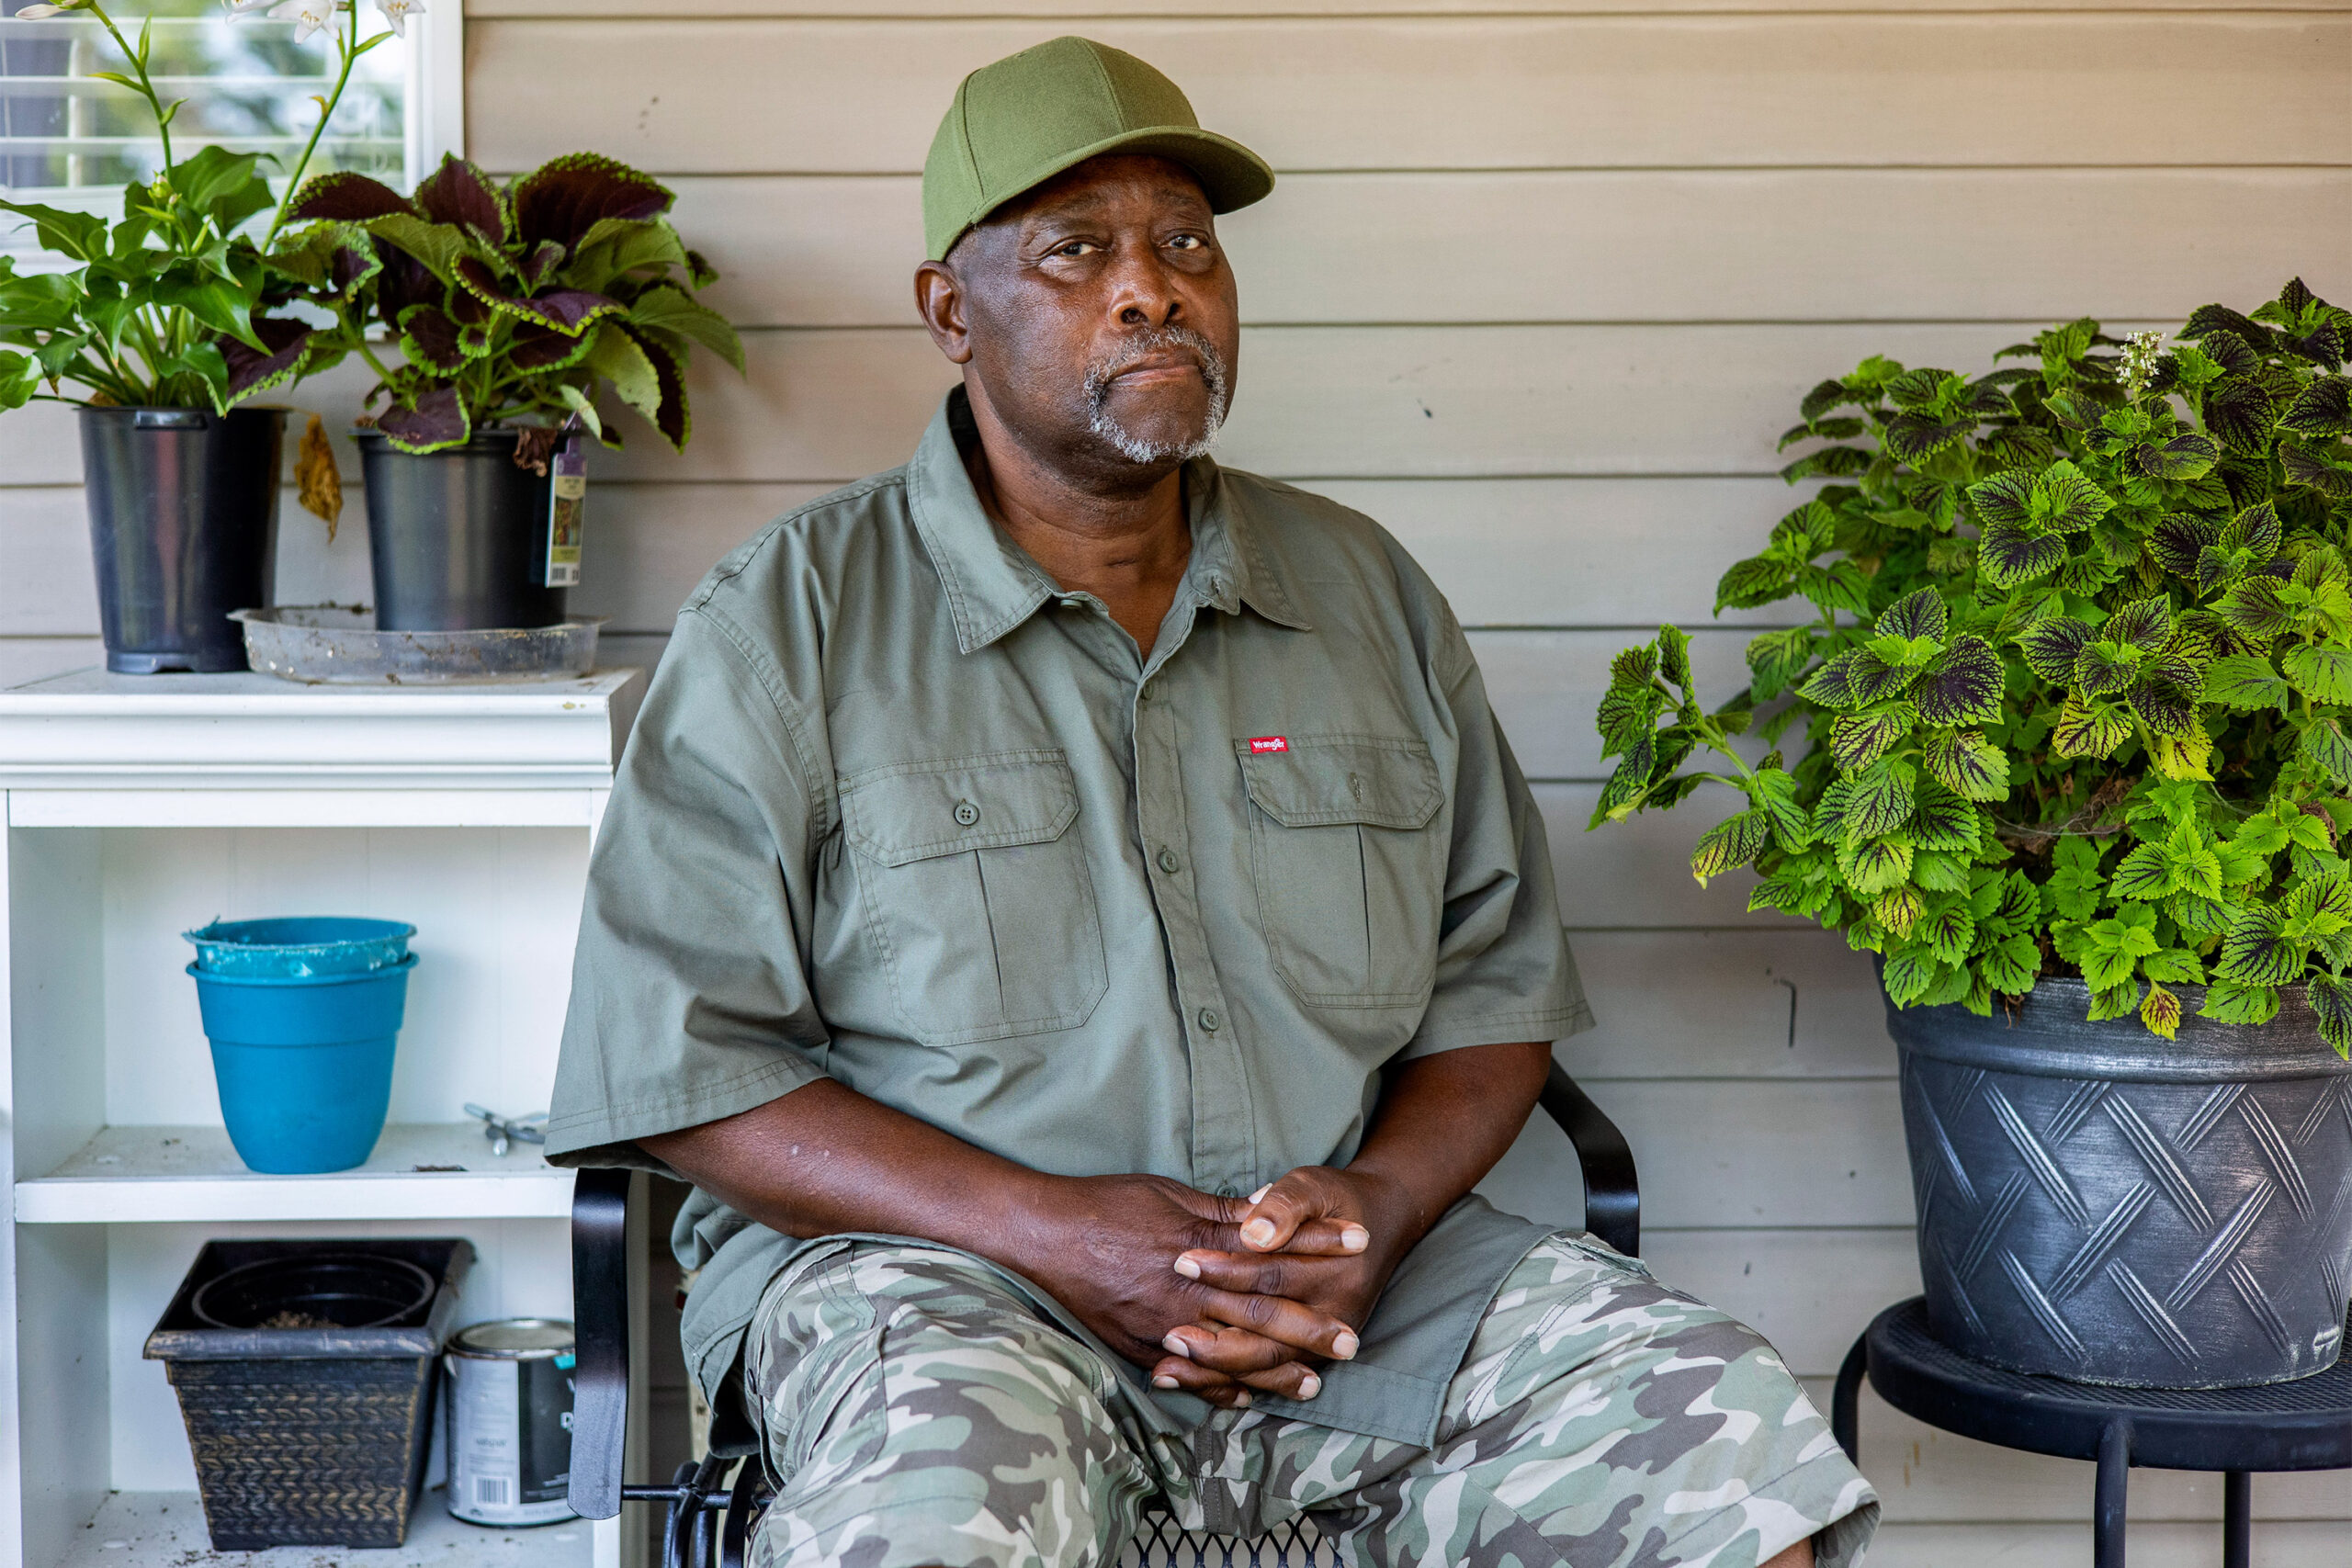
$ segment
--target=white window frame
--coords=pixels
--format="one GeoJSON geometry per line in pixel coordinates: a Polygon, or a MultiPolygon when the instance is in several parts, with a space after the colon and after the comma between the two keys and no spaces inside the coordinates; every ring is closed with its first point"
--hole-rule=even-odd
{"type": "MultiPolygon", "coordinates": [[[[404,196],[436,167],[445,152],[466,156],[464,119],[465,85],[464,18],[461,0],[432,0],[432,8],[408,18],[403,157],[407,171],[400,190],[404,196]]],[[[32,248],[29,230],[17,232],[14,214],[0,214],[0,254],[14,256],[20,273],[64,265],[63,259],[32,248]]],[[[37,203],[46,200],[45,186],[12,189],[11,198],[37,203]]],[[[110,222],[119,215],[113,191],[102,211],[110,222]]],[[[370,0],[355,0],[365,10],[370,0]]]]}

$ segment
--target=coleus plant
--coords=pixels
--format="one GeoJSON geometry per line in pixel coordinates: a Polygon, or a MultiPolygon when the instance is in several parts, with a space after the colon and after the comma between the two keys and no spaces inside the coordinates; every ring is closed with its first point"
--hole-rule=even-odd
{"type": "Polygon", "coordinates": [[[2030,362],[1973,378],[1875,358],[1809,392],[1781,446],[1817,443],[1782,471],[1788,480],[1830,480],[1776,525],[1763,551],[1724,574],[1716,610],[1798,601],[1813,617],[1749,642],[1750,686],[1710,711],[1697,695],[1685,636],[1673,626],[1618,656],[1597,717],[1606,756],[1618,758],[1592,825],[1678,803],[1710,783],[1738,792],[1742,808],[1702,835],[1690,863],[1700,881],[1752,864],[1748,907],[1807,916],[1882,957],[1884,988],[1897,1006],[1962,1003],[1981,1015],[2052,974],[2086,979],[2094,1021],[2136,1014],[2154,1033],[2174,1037],[2193,986],[2201,1015],[2235,1025],[2267,1022],[2299,987],[2325,1040],[2352,1055],[2352,541],[2351,316],[2295,282],[2249,316],[2215,304],[2197,310],[2169,345],[2154,332],[2118,342],[2087,319],[2058,326],[1999,355],[2030,362]],[[1804,748],[1757,754],[1801,727],[1804,748]]]}
{"type": "Polygon", "coordinates": [[[731,326],[694,297],[716,276],[666,220],[673,195],[651,178],[611,159],[583,152],[557,158],[502,187],[471,164],[450,155],[409,197],[356,173],[322,175],[295,195],[288,216],[302,224],[272,258],[332,301],[335,326],[286,334],[277,347],[288,376],[300,373],[312,342],[362,352],[382,377],[368,401],[388,400],[373,423],[396,449],[420,455],[464,444],[483,426],[499,423],[547,429],[574,418],[611,446],[621,443],[595,405],[604,388],[647,419],[673,448],[683,448],[692,431],[684,376],[692,344],[711,348],[741,372],[742,348],[731,326]],[[364,340],[371,319],[398,343],[401,363],[387,366],[364,340]]]}

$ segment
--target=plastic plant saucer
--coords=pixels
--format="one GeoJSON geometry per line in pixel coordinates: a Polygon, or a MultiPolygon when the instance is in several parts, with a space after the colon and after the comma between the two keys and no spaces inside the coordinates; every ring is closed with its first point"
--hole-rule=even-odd
{"type": "Polygon", "coordinates": [[[230,616],[243,625],[248,661],[254,671],[301,683],[370,684],[438,684],[576,678],[594,671],[602,616],[571,620],[546,626],[443,631],[386,631],[376,629],[373,610],[364,606],[316,605],[233,611],[230,616]]]}

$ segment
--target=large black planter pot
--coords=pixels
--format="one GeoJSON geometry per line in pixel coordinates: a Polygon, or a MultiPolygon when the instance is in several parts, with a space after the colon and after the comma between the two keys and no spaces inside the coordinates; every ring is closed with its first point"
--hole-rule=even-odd
{"type": "Polygon", "coordinates": [[[284,414],[281,411],[235,410],[223,416],[205,410],[104,407],[82,409],[79,419],[85,490],[107,668],[124,673],[239,671],[247,668],[240,626],[227,618],[230,611],[266,606],[271,588],[284,414]]]}
{"type": "Polygon", "coordinates": [[[2232,1028],[2194,1017],[2202,991],[2180,987],[2187,1019],[2171,1043],[2148,1033],[2134,1018],[2086,1024],[2087,989],[2080,980],[2041,980],[2014,1018],[1978,1019],[1958,1005],[1887,1011],[1899,1053],[1905,1121],[1919,1218],[1918,1245],[1931,1328],[1963,1354],[2019,1371],[2128,1387],[2219,1388],[2286,1381],[2325,1370],[2338,1359],[2352,1280],[2352,1068],[2319,1038],[2300,988],[2287,991],[2278,1018],[2263,1028],[2232,1028]]]}
{"type": "Polygon", "coordinates": [[[565,619],[567,589],[543,587],[551,480],[514,462],[517,433],[482,432],[463,446],[422,456],[398,452],[380,434],[357,431],[367,500],[377,626],[384,630],[455,630],[550,626],[565,619]]]}

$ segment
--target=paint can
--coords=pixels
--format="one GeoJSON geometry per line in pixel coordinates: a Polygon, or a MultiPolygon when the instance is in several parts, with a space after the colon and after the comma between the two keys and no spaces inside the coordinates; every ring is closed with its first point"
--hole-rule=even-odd
{"type": "Polygon", "coordinates": [[[558,1319],[521,1318],[477,1324],[453,1334],[445,1351],[448,1512],[470,1523],[503,1527],[540,1525],[575,1517],[567,1502],[571,1457],[575,1348],[573,1325],[558,1319]]]}

